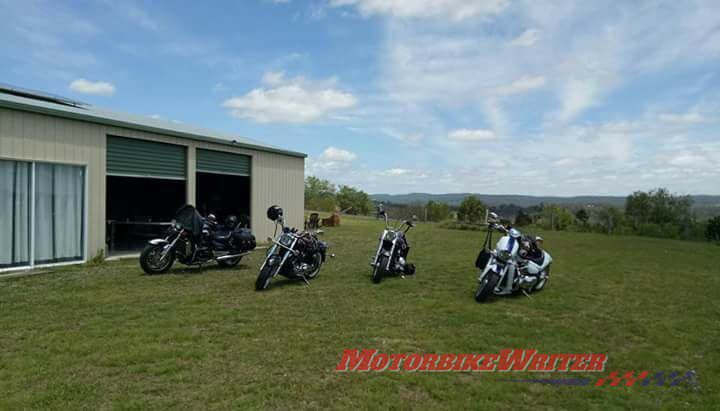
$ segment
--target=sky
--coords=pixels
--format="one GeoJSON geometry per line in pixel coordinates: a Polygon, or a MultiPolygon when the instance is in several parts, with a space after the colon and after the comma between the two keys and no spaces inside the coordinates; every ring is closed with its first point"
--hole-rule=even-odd
{"type": "Polygon", "coordinates": [[[277,0],[140,2],[136,1],[33,1],[0,0],[0,82],[62,95],[103,108],[206,127],[308,154],[305,173],[360,188],[370,193],[451,192],[544,195],[625,195],[634,191],[665,187],[678,194],[720,194],[720,5],[716,0],[699,1],[368,0],[277,0]]]}

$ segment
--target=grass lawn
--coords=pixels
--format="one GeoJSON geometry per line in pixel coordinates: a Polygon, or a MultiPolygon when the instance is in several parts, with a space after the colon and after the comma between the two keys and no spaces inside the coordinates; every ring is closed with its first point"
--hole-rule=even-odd
{"type": "Polygon", "coordinates": [[[277,279],[268,292],[254,292],[254,283],[264,252],[256,252],[235,269],[174,267],[168,275],[143,276],[136,260],[63,268],[46,275],[0,280],[0,409],[35,408],[283,408],[414,408],[589,409],[630,408],[717,409],[720,389],[720,293],[719,246],[637,237],[614,237],[581,233],[540,233],[555,261],[548,289],[531,297],[500,298],[482,306],[474,301],[477,274],[472,265],[484,233],[443,229],[427,224],[410,231],[410,261],[418,264],[416,279],[389,278],[378,285],[371,284],[369,264],[382,224],[375,220],[344,218],[342,227],[328,229],[324,237],[338,257],[328,262],[311,286],[277,279]],[[600,376],[596,374],[478,373],[339,373],[334,370],[344,348],[376,348],[384,352],[467,353],[493,353],[505,348],[533,348],[545,352],[577,353],[595,352],[608,354],[607,370],[696,371],[700,387],[573,387],[501,382],[499,378],[600,376]]]}

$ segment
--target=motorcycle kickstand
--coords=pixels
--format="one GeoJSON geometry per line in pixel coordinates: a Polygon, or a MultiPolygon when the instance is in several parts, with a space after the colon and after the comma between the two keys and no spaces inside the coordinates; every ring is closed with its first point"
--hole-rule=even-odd
{"type": "Polygon", "coordinates": [[[526,297],[531,298],[532,298],[529,294],[528,292],[523,289],[521,289],[521,291],[526,297]]]}
{"type": "Polygon", "coordinates": [[[304,276],[306,275],[302,275],[301,279],[302,277],[302,279],[309,288],[310,284],[306,277],[304,276]]]}

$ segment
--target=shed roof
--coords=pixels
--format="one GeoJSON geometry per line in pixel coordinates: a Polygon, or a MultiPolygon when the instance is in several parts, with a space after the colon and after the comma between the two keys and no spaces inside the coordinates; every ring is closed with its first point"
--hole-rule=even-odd
{"type": "Polygon", "coordinates": [[[246,138],[160,119],[105,110],[54,96],[40,94],[36,95],[19,89],[10,89],[3,87],[0,90],[0,107],[43,114],[65,118],[139,130],[149,132],[168,135],[229,146],[268,152],[303,158],[308,157],[304,153],[287,150],[246,138]]]}

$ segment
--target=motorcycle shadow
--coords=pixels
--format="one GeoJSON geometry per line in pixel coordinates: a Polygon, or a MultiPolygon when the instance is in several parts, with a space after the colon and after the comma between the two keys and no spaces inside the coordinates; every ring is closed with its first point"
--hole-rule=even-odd
{"type": "MultiPolygon", "coordinates": [[[[523,298],[532,298],[525,295],[521,292],[518,291],[511,294],[505,295],[492,295],[485,300],[482,304],[484,305],[497,303],[503,300],[513,300],[523,298]]],[[[474,298],[474,291],[473,296],[474,298]]]]}
{"type": "Polygon", "coordinates": [[[301,279],[294,279],[283,277],[278,276],[273,279],[271,284],[269,288],[262,292],[270,292],[276,288],[281,288],[291,286],[297,286],[310,287],[301,279]]]}
{"type": "Polygon", "coordinates": [[[248,265],[244,264],[239,264],[234,267],[224,267],[217,264],[210,264],[212,265],[196,266],[186,266],[173,268],[166,273],[160,275],[199,275],[208,273],[219,272],[225,272],[242,271],[249,270],[252,268],[248,265]]]}

